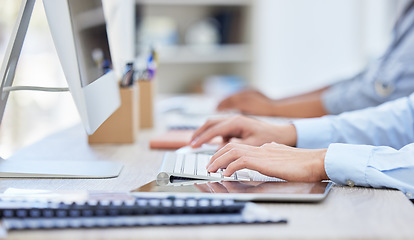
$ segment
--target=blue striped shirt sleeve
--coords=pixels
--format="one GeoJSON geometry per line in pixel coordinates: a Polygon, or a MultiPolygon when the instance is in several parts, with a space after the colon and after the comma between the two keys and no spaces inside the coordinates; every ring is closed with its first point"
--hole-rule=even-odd
{"type": "Polygon", "coordinates": [[[297,147],[304,148],[329,148],[325,160],[325,169],[330,179],[341,184],[347,184],[351,182],[356,185],[363,186],[396,188],[404,192],[410,197],[414,190],[414,93],[411,96],[386,103],[377,107],[346,113],[336,116],[328,116],[321,118],[297,120],[294,124],[297,130],[297,147]]]}

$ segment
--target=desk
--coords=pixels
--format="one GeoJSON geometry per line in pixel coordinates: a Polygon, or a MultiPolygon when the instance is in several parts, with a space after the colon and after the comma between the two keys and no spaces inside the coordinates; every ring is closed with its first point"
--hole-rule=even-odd
{"type": "MultiPolygon", "coordinates": [[[[414,206],[401,192],[393,190],[335,186],[325,200],[319,203],[273,203],[260,204],[276,214],[286,216],[289,224],[189,226],[124,228],[102,229],[45,230],[10,232],[7,239],[138,239],[270,239],[414,239],[414,206]]],[[[148,141],[152,131],[140,131],[137,143],[128,145],[102,145],[88,146],[86,137],[81,125],[78,125],[49,137],[37,143],[18,152],[13,158],[29,158],[35,160],[60,158],[55,160],[75,160],[95,161],[100,159],[120,162],[124,163],[124,168],[118,178],[97,180],[75,179],[1,179],[0,192],[4,191],[9,187],[29,189],[72,190],[86,189],[91,190],[128,191],[154,179],[162,160],[163,151],[149,151],[148,146],[148,141]]]]}

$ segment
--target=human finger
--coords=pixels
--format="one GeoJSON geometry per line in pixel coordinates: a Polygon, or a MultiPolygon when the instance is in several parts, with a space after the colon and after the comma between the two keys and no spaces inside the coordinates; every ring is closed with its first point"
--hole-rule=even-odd
{"type": "Polygon", "coordinates": [[[255,159],[256,158],[244,155],[230,161],[227,159],[222,160],[227,162],[229,162],[228,163],[224,172],[223,171],[223,176],[229,177],[230,176],[234,173],[239,170],[246,169],[257,170],[252,166],[254,166],[253,163],[255,160],[255,159]]]}
{"type": "Polygon", "coordinates": [[[226,98],[219,103],[216,108],[219,111],[227,110],[230,109],[234,107],[234,99],[237,98],[238,94],[236,94],[226,98]]]}
{"type": "Polygon", "coordinates": [[[220,156],[214,159],[212,163],[208,166],[207,171],[211,172],[215,172],[219,169],[223,169],[227,168],[228,165],[234,161],[238,160],[240,158],[248,156],[252,151],[253,150],[251,146],[240,144],[239,147],[232,148],[224,153],[220,156]]]}
{"type": "Polygon", "coordinates": [[[217,150],[216,152],[210,159],[206,166],[206,169],[208,169],[208,168],[211,164],[211,163],[215,161],[215,159],[216,159],[221,156],[232,148],[233,147],[229,145],[231,144],[227,144],[217,150]]]}
{"type": "Polygon", "coordinates": [[[209,123],[208,126],[204,127],[196,134],[198,134],[191,143],[192,148],[199,147],[203,144],[208,142],[214,138],[218,136],[222,137],[224,139],[228,139],[232,137],[239,136],[242,131],[241,127],[237,123],[238,121],[235,117],[224,120],[223,120],[216,122],[212,121],[212,123],[209,123]]]}
{"type": "Polygon", "coordinates": [[[245,145],[244,145],[240,143],[231,142],[226,144],[222,147],[217,150],[215,154],[211,157],[207,165],[207,168],[212,163],[218,158],[232,149],[237,148],[244,148],[245,145]]]}
{"type": "Polygon", "coordinates": [[[209,119],[200,127],[194,132],[190,142],[192,142],[197,138],[198,138],[200,134],[201,134],[208,129],[213,126],[217,124],[222,121],[224,120],[222,119],[209,119]]]}
{"type": "MultiPolygon", "coordinates": [[[[223,147],[218,150],[210,159],[206,167],[208,169],[210,165],[225,154],[233,149],[240,149],[239,151],[243,149],[249,150],[249,146],[243,144],[233,143],[228,143],[223,147]]],[[[234,152],[233,154],[235,154],[234,152]]]]}

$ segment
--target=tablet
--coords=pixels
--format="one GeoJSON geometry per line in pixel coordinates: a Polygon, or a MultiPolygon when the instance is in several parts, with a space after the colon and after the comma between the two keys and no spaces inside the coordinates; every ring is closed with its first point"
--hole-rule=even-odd
{"type": "Polygon", "coordinates": [[[232,181],[217,181],[213,182],[209,181],[177,181],[173,182],[165,181],[152,181],[131,192],[138,195],[150,195],[170,197],[196,197],[194,198],[211,197],[228,198],[236,200],[247,201],[289,202],[315,202],[323,200],[329,192],[333,182],[315,182],[307,183],[303,182],[269,181],[264,182],[258,181],[242,181],[238,182],[232,181]]]}

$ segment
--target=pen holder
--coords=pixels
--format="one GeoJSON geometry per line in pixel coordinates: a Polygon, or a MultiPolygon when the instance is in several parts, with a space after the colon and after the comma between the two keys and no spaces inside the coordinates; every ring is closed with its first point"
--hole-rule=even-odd
{"type": "Polygon", "coordinates": [[[140,80],[138,81],[139,89],[139,119],[140,127],[141,129],[146,128],[152,128],[154,124],[154,115],[153,117],[154,111],[153,113],[154,105],[154,84],[153,80],[140,80]]]}
{"type": "Polygon", "coordinates": [[[138,115],[138,105],[137,101],[138,97],[138,90],[136,85],[124,88],[120,88],[121,106],[98,128],[94,134],[89,136],[88,140],[90,144],[99,143],[131,143],[135,142],[138,131],[139,122],[138,115]]]}

